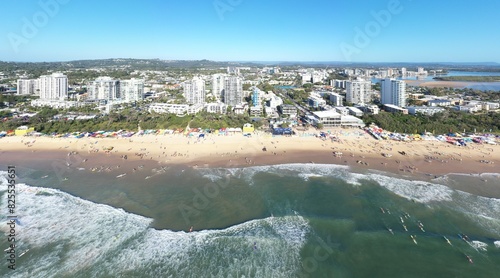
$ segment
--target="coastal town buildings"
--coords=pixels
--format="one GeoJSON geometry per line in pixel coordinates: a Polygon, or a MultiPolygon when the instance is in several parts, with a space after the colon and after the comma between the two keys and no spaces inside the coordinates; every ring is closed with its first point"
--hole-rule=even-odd
{"type": "Polygon", "coordinates": [[[67,99],[68,95],[68,80],[67,76],[61,73],[52,73],[54,74],[40,76],[39,80],[40,100],[58,100],[62,101],[67,99]]]}
{"type": "Polygon", "coordinates": [[[142,79],[137,79],[133,78],[129,80],[121,80],[120,83],[120,96],[123,101],[128,102],[141,101],[144,97],[144,80],[142,79]]]}
{"type": "Polygon", "coordinates": [[[297,109],[294,105],[288,104],[283,104],[279,106],[279,109],[278,109],[281,114],[290,116],[291,117],[296,117],[297,113],[297,109]]]}
{"type": "Polygon", "coordinates": [[[224,81],[223,94],[223,102],[228,105],[235,106],[240,105],[243,101],[243,94],[242,81],[241,77],[235,76],[227,76],[224,81]]]}
{"type": "Polygon", "coordinates": [[[316,124],[321,123],[325,127],[364,127],[364,122],[360,119],[350,115],[343,115],[337,112],[336,110],[332,109],[333,110],[320,111],[316,111],[312,113],[316,119],[316,124]]]}
{"type": "Polygon", "coordinates": [[[221,74],[214,74],[211,79],[212,93],[216,98],[217,100],[221,100],[223,97],[224,92],[224,88],[225,80],[227,75],[221,74]]]}
{"type": "Polygon", "coordinates": [[[144,97],[144,80],[138,79],[133,78],[129,80],[120,80],[114,79],[110,77],[100,77],[92,81],[87,84],[87,100],[114,102],[112,101],[130,102],[142,100],[144,97]]]}
{"type": "Polygon", "coordinates": [[[205,98],[206,94],[205,89],[205,80],[204,80],[199,77],[196,77],[188,81],[182,83],[182,85],[184,92],[184,96],[188,104],[204,104],[205,102],[205,98]]]}
{"type": "Polygon", "coordinates": [[[386,104],[395,105],[401,107],[405,107],[406,105],[407,94],[406,93],[406,83],[403,81],[390,78],[385,79],[381,80],[381,103],[386,104]]]}
{"type": "Polygon", "coordinates": [[[78,106],[76,101],[68,101],[68,80],[67,76],[61,73],[52,73],[54,74],[41,76],[38,80],[39,99],[33,100],[31,101],[31,105],[35,107],[48,106],[48,107],[68,109],[67,108],[78,106]]]}
{"type": "Polygon", "coordinates": [[[330,93],[329,95],[329,99],[333,106],[343,106],[343,97],[340,95],[336,93],[330,93]]]}
{"type": "Polygon", "coordinates": [[[408,106],[407,109],[409,114],[414,115],[418,114],[419,113],[426,115],[433,115],[433,114],[445,111],[445,109],[441,107],[427,106],[408,106]]]}
{"type": "Polygon", "coordinates": [[[39,80],[35,79],[32,79],[22,78],[17,80],[17,95],[38,95],[39,93],[39,80]]]}
{"type": "Polygon", "coordinates": [[[119,80],[114,79],[110,77],[100,77],[92,81],[87,84],[87,100],[101,100],[112,101],[120,98],[120,84],[119,80]]]}
{"type": "Polygon", "coordinates": [[[346,101],[355,104],[362,104],[367,103],[371,101],[371,81],[367,80],[359,79],[358,80],[346,81],[346,101]]]}
{"type": "Polygon", "coordinates": [[[314,108],[318,108],[322,107],[326,105],[326,100],[325,100],[317,93],[311,93],[308,99],[308,103],[310,107],[314,108]]]}

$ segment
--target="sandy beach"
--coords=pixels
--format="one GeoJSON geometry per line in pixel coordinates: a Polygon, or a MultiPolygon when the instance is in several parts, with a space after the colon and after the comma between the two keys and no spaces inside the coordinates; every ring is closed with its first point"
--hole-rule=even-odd
{"type": "Polygon", "coordinates": [[[475,85],[479,85],[483,83],[479,82],[474,82],[452,81],[434,81],[414,80],[404,80],[408,85],[413,86],[428,87],[433,88],[437,87],[441,87],[460,88],[458,89],[464,88],[468,86],[475,85]]]}
{"type": "MultiPolygon", "coordinates": [[[[2,164],[14,163],[44,165],[62,173],[67,169],[78,169],[97,172],[106,171],[120,175],[130,173],[142,167],[161,167],[161,165],[185,165],[191,167],[221,167],[225,168],[294,163],[338,164],[401,174],[424,180],[451,173],[475,174],[486,173],[500,173],[500,145],[473,144],[463,147],[437,141],[418,141],[410,142],[388,141],[378,141],[361,130],[334,129],[329,132],[337,135],[338,141],[324,140],[300,132],[292,137],[277,136],[261,133],[248,138],[238,134],[226,136],[209,135],[204,138],[187,137],[183,135],[147,135],[128,138],[83,138],[79,139],[40,137],[7,137],[0,140],[0,151],[2,164]]],[[[472,186],[461,190],[500,198],[500,188],[491,188],[484,192],[479,192],[472,186]]]]}

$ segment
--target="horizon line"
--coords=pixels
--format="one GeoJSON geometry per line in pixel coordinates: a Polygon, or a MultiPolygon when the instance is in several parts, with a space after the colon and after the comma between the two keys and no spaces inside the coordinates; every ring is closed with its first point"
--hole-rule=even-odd
{"type": "Polygon", "coordinates": [[[149,60],[172,61],[190,61],[194,62],[199,61],[203,61],[227,63],[328,63],[351,64],[451,64],[474,65],[487,64],[500,66],[500,62],[489,61],[461,62],[442,61],[430,62],[418,62],[400,61],[396,62],[382,61],[345,61],[323,60],[253,60],[221,60],[199,59],[173,59],[151,58],[133,58],[113,57],[108,58],[94,58],[90,59],[86,58],[69,60],[37,61],[14,61],[0,60],[0,62],[11,63],[60,63],[69,62],[88,61],[111,60],[117,60],[121,59],[126,60],[149,60]]]}

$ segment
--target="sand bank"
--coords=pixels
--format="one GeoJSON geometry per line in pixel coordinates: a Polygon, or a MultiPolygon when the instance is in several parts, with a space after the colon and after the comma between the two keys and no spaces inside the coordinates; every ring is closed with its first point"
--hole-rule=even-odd
{"type": "Polygon", "coordinates": [[[146,163],[153,166],[174,164],[195,167],[221,167],[225,168],[292,163],[313,163],[345,165],[402,174],[422,179],[431,178],[450,173],[478,174],[483,173],[500,173],[500,145],[473,144],[463,147],[437,141],[400,142],[396,141],[378,141],[360,130],[331,130],[330,131],[338,135],[339,141],[324,140],[302,133],[292,137],[275,136],[261,133],[248,138],[239,134],[227,136],[208,135],[204,138],[187,137],[182,135],[164,135],[160,136],[150,135],[127,138],[84,138],[78,139],[39,137],[7,137],[0,140],[0,152],[2,164],[18,161],[20,163],[43,164],[49,161],[58,160],[51,168],[84,168],[88,171],[111,171],[117,175],[137,170],[146,163]]]}
{"type": "Polygon", "coordinates": [[[459,88],[459,89],[474,85],[479,85],[483,83],[479,82],[475,82],[453,81],[433,81],[413,80],[404,80],[408,85],[413,86],[428,87],[432,88],[437,87],[444,87],[459,88]]]}

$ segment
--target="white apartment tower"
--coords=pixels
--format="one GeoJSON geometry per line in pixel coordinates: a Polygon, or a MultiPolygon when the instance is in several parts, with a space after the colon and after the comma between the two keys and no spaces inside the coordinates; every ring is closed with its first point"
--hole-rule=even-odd
{"type": "Polygon", "coordinates": [[[347,81],[346,84],[346,101],[355,104],[364,104],[370,102],[371,90],[371,81],[361,80],[363,79],[357,79],[359,80],[347,81]]]}
{"type": "Polygon", "coordinates": [[[387,79],[383,79],[381,82],[381,104],[390,104],[395,105],[401,107],[405,107],[406,105],[407,94],[406,93],[406,84],[403,80],[387,79]]]}
{"type": "Polygon", "coordinates": [[[39,80],[40,100],[66,100],[68,96],[68,80],[67,76],[61,73],[54,73],[50,75],[45,75],[40,77],[39,80]]]}
{"type": "Polygon", "coordinates": [[[222,74],[214,74],[212,77],[212,94],[218,99],[224,98],[223,97],[223,93],[226,76],[222,74]]]}
{"type": "Polygon", "coordinates": [[[90,82],[87,87],[88,95],[88,99],[93,100],[103,100],[112,101],[120,98],[120,81],[113,79],[110,77],[100,77],[95,80],[90,82]]]}
{"type": "Polygon", "coordinates": [[[228,105],[234,106],[239,105],[243,102],[243,97],[242,80],[240,77],[236,76],[229,76],[225,78],[224,87],[223,102],[228,105]]]}
{"type": "Polygon", "coordinates": [[[198,77],[196,77],[192,79],[192,80],[184,82],[182,85],[184,92],[184,96],[188,104],[204,104],[205,102],[205,81],[198,77]]]}
{"type": "Polygon", "coordinates": [[[20,95],[37,95],[38,93],[39,84],[39,80],[35,79],[31,79],[21,78],[23,79],[18,79],[17,84],[17,94],[20,95]]]}
{"type": "Polygon", "coordinates": [[[123,101],[128,102],[141,101],[144,97],[144,81],[145,80],[132,78],[133,79],[128,80],[124,80],[120,81],[120,97],[123,101]]]}

